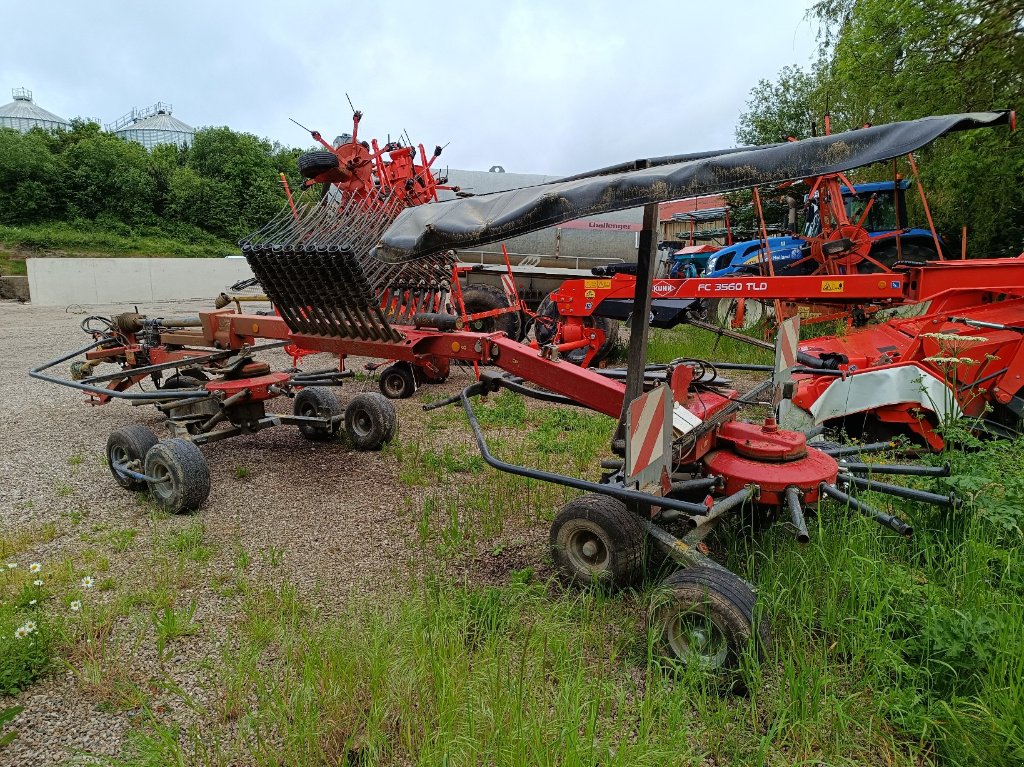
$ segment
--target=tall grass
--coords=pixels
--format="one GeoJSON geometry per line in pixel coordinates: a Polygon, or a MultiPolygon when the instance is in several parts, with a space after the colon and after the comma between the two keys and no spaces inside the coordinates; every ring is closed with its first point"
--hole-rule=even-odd
{"type": "MultiPolygon", "coordinates": [[[[235,244],[215,237],[197,228],[182,224],[167,225],[131,226],[115,221],[96,222],[95,221],[57,222],[20,226],[0,226],[0,245],[13,249],[44,252],[55,251],[70,255],[151,256],[187,257],[221,257],[235,253],[238,249],[235,244]]],[[[11,260],[12,267],[18,262],[11,260]]]]}
{"type": "MultiPolygon", "coordinates": [[[[740,517],[707,541],[712,555],[753,583],[773,632],[773,656],[752,674],[747,696],[726,695],[715,677],[692,669],[678,674],[662,666],[645,622],[655,583],[621,595],[569,591],[533,575],[533,568],[506,570],[498,585],[482,586],[446,564],[475,558],[508,529],[545,531],[556,510],[575,494],[563,488],[494,472],[480,462],[458,410],[433,412],[423,436],[389,449],[409,490],[409,507],[426,573],[397,594],[357,596],[329,615],[287,583],[273,588],[249,588],[215,678],[203,695],[194,723],[182,728],[153,711],[114,763],[128,767],[160,764],[693,765],[1011,765],[1024,761],[1024,506],[1020,484],[1024,443],[990,443],[950,456],[968,504],[955,512],[871,495],[870,502],[912,521],[917,533],[908,541],[833,503],[809,510],[810,545],[798,548],[785,526],[762,527],[740,517]]],[[[505,392],[477,408],[495,450],[508,460],[593,478],[611,429],[611,420],[574,410],[530,405],[505,392]]],[[[542,535],[531,538],[530,562],[543,566],[547,554],[542,535]]]]}

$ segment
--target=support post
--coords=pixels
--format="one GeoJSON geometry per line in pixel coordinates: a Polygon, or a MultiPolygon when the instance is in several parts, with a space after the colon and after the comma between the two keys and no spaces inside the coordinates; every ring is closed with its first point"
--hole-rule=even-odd
{"type": "Polygon", "coordinates": [[[630,334],[623,404],[613,443],[626,439],[626,417],[629,406],[642,393],[645,373],[654,272],[654,264],[657,254],[659,218],[659,204],[652,203],[644,206],[643,223],[638,239],[637,268],[632,311],[629,326],[630,334]]]}

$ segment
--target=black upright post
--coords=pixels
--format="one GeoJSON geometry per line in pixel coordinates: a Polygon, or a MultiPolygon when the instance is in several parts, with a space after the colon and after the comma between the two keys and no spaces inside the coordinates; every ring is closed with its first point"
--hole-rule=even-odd
{"type": "Polygon", "coordinates": [[[653,203],[644,206],[643,227],[639,237],[635,290],[629,328],[630,332],[624,402],[616,435],[620,439],[625,439],[625,423],[627,410],[632,401],[643,393],[643,383],[646,364],[651,301],[658,242],[659,204],[653,203]]]}

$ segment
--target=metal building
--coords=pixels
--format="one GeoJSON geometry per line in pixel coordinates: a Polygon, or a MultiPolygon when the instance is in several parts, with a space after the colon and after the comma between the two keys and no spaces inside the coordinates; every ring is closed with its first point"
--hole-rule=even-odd
{"type": "Polygon", "coordinates": [[[192,143],[195,129],[172,116],[172,105],[159,102],[150,107],[133,110],[113,123],[106,125],[106,130],[127,140],[137,142],[149,149],[161,144],[174,144],[183,147],[192,143]]]}
{"type": "Polygon", "coordinates": [[[13,88],[12,95],[14,100],[10,103],[0,107],[0,127],[12,128],[21,132],[27,132],[33,128],[40,128],[44,130],[52,131],[71,128],[69,121],[40,107],[33,102],[33,95],[31,91],[25,88],[13,88]]]}

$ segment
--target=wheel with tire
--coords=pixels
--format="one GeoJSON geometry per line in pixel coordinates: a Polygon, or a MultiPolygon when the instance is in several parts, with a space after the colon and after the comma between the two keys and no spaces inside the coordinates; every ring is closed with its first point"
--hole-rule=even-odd
{"type": "Polygon", "coordinates": [[[149,489],[156,501],[168,511],[175,514],[197,510],[207,498],[210,490],[209,468],[199,448],[193,442],[176,438],[160,441],[147,452],[145,460],[145,473],[149,478],[149,489]]]}
{"type": "Polygon", "coordinates": [[[203,381],[190,375],[176,374],[161,382],[160,389],[167,390],[197,389],[203,387],[203,381]]]}
{"type": "Polygon", "coordinates": [[[115,464],[130,464],[137,461],[133,469],[143,474],[146,454],[159,440],[153,431],[143,425],[131,425],[118,429],[109,435],[105,450],[107,462],[115,481],[126,490],[135,491],[145,490],[148,486],[145,480],[141,480],[119,473],[115,468],[115,464]]]}
{"type": "MultiPolygon", "coordinates": [[[[293,412],[295,416],[314,418],[334,418],[341,415],[344,411],[333,390],[327,387],[312,386],[303,388],[296,396],[293,403],[293,412]]],[[[298,427],[301,435],[309,441],[329,441],[336,438],[340,429],[340,421],[330,426],[326,426],[314,423],[300,422],[298,427]]]]}
{"type": "Polygon", "coordinates": [[[403,399],[411,397],[416,392],[416,380],[411,366],[404,362],[400,362],[387,367],[380,375],[378,383],[381,393],[389,399],[403,399]]]}
{"type": "MultiPolygon", "coordinates": [[[[718,326],[729,329],[734,329],[733,322],[739,309],[738,299],[717,299],[710,308],[711,317],[718,326]]],[[[751,299],[744,300],[742,330],[747,330],[756,327],[773,315],[773,311],[763,302],[751,299]]]]}
{"type": "MultiPolygon", "coordinates": [[[[870,250],[869,255],[888,269],[892,269],[896,261],[925,262],[934,260],[938,257],[933,243],[927,246],[918,242],[901,242],[898,251],[895,241],[888,238],[870,250]]],[[[859,273],[876,273],[881,271],[877,265],[870,261],[864,260],[857,265],[859,273]]]]}
{"type": "MultiPolygon", "coordinates": [[[[561,318],[556,305],[548,295],[542,300],[537,309],[538,319],[534,321],[534,337],[541,346],[552,343],[556,335],[557,325],[561,318]]],[[[620,324],[612,318],[592,316],[581,318],[585,328],[596,328],[603,332],[604,339],[599,346],[590,364],[596,365],[608,356],[618,341],[620,324]]],[[[573,364],[581,365],[586,356],[588,348],[577,348],[564,353],[562,357],[573,364]]]]}
{"type": "Polygon", "coordinates": [[[755,596],[743,580],[727,570],[710,567],[693,567],[672,573],[662,582],[651,611],[652,627],[659,632],[661,646],[666,656],[681,663],[696,664],[706,669],[736,668],[744,652],[750,647],[759,660],[767,652],[769,643],[767,622],[755,615],[755,596]]]}
{"type": "Polygon", "coordinates": [[[350,401],[345,410],[345,431],[353,445],[360,450],[378,450],[393,439],[397,431],[397,414],[391,402],[381,394],[371,392],[358,395],[350,401]]]}
{"type": "Polygon", "coordinates": [[[613,498],[597,494],[589,494],[568,502],[557,514],[550,530],[550,545],[554,562],[560,574],[567,582],[577,585],[598,585],[614,589],[626,588],[637,581],[642,574],[646,541],[645,530],[642,520],[621,502],[613,498]]]}
{"type": "Polygon", "coordinates": [[[339,168],[339,162],[337,156],[330,152],[325,150],[320,150],[304,153],[297,158],[298,168],[301,176],[308,179],[313,178],[321,174],[339,168]]]}
{"type": "MultiPolygon", "coordinates": [[[[493,286],[482,284],[472,284],[463,289],[463,304],[468,315],[502,309],[508,309],[511,305],[508,298],[503,291],[493,286]]],[[[472,321],[467,328],[474,332],[486,333],[503,332],[511,339],[519,341],[522,337],[522,318],[519,311],[510,311],[505,313],[472,321]]]]}

